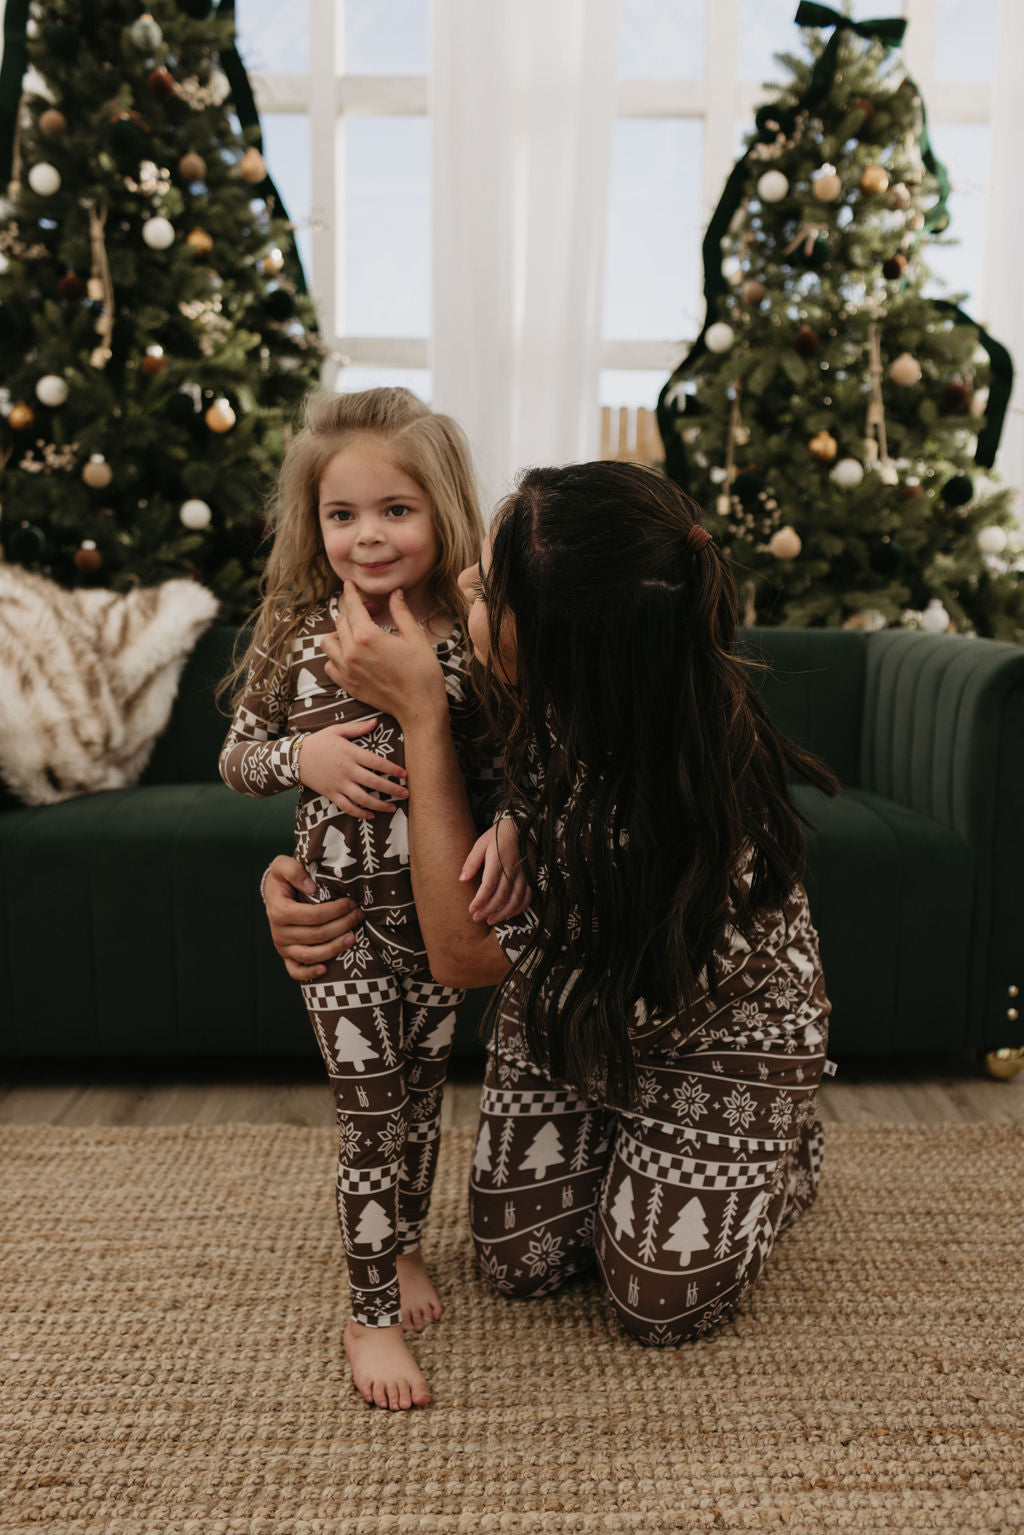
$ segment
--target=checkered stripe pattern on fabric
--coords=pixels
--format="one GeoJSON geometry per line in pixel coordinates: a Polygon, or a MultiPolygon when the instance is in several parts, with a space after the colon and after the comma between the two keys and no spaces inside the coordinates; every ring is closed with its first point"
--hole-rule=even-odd
{"type": "MultiPolygon", "coordinates": [[[[453,990],[433,982],[425,982],[410,977],[404,981],[404,993],[407,1003],[413,1006],[425,1006],[442,1007],[452,1005],[453,990]]],[[[456,994],[456,1001],[461,1000],[462,992],[456,994]]]]}
{"type": "Polygon", "coordinates": [[[373,1006],[395,998],[399,994],[398,979],[377,977],[355,977],[339,982],[313,982],[304,984],[302,989],[307,1008],[344,1012],[354,1007],[373,1006]]]}
{"type": "Polygon", "coordinates": [[[575,1094],[566,1090],[554,1089],[543,1091],[532,1090],[518,1091],[496,1088],[489,1086],[484,1089],[481,1100],[481,1112],[497,1115],[549,1115],[554,1112],[584,1111],[588,1105],[575,1094]]]}
{"type": "Polygon", "coordinates": [[[730,1163],[716,1163],[679,1156],[646,1146],[624,1133],[617,1148],[617,1156],[628,1168],[652,1180],[716,1190],[728,1190],[763,1186],[777,1167],[777,1163],[760,1163],[741,1165],[730,1163]]]}
{"type": "Polygon", "coordinates": [[[368,1169],[339,1166],[338,1173],[338,1186],[341,1193],[349,1195],[369,1195],[393,1188],[397,1180],[401,1164],[395,1163],[376,1169],[368,1169]]]}
{"type": "Polygon", "coordinates": [[[440,1115],[435,1115],[432,1119],[416,1122],[411,1122],[406,1134],[406,1143],[430,1143],[436,1140],[439,1131],[440,1115]]]}
{"type": "MultiPolygon", "coordinates": [[[[798,1144],[802,1136],[798,1134],[794,1137],[782,1139],[767,1139],[743,1138],[732,1135],[702,1129],[698,1126],[686,1126],[685,1138],[692,1143],[724,1148],[744,1156],[759,1152],[768,1154],[774,1157],[798,1144]]],[[[678,1126],[666,1121],[638,1115],[630,1117],[630,1122],[645,1130],[678,1132],[678,1126]]]]}

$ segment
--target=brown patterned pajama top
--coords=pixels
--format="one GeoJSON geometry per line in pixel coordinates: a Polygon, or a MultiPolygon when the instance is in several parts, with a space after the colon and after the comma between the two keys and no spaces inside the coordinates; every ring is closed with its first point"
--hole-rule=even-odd
{"type": "MultiPolygon", "coordinates": [[[[797,884],[780,912],[763,914],[750,944],[733,928],[727,929],[718,996],[701,995],[665,1034],[666,1019],[648,1019],[639,1004],[632,1030],[641,1098],[635,1112],[614,1111],[603,1104],[600,1082],[585,1091],[549,1080],[528,1057],[514,995],[502,1001],[489,1057],[471,1180],[471,1224],[481,1269],[499,1291],[512,1297],[542,1297],[596,1261],[612,1304],[626,1330],[648,1344],[673,1344],[710,1331],[731,1312],[757,1278],[779,1234],[814,1201],[822,1158],[822,1135],[815,1098],[824,1067],[829,1013],[818,946],[803,887],[797,884]]],[[[536,920],[532,910],[495,930],[511,960],[521,954],[536,920]]]]}
{"type": "MultiPolygon", "coordinates": [[[[316,901],[350,896],[366,914],[355,944],[327,966],[325,975],[301,988],[335,1098],[339,1137],[337,1212],[348,1265],[355,1320],[370,1326],[390,1326],[401,1322],[396,1254],[417,1248],[428,1207],[437,1156],[441,1098],[460,992],[433,981],[416,916],[409,869],[407,816],[402,807],[363,819],[345,814],[329,800],[297,782],[294,763],[295,737],[356,719],[378,720],[358,744],[396,763],[404,762],[404,741],[396,720],[354,699],[330,680],[319,638],[335,631],[338,599],[309,612],[286,657],[271,672],[267,685],[249,686],[240,701],[220,758],[220,773],[227,785],[245,794],[268,795],[299,787],[295,854],[317,883],[316,901]]],[[[435,647],[444,675],[456,748],[472,797],[478,805],[500,782],[500,765],[474,748],[470,738],[466,640],[459,625],[435,647]]]]}

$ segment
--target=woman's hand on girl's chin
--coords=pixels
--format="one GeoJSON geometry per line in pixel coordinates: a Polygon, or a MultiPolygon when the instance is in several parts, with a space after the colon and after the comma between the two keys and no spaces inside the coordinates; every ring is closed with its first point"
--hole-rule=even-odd
{"type": "Polygon", "coordinates": [[[361,701],[406,722],[415,711],[441,712],[448,709],[443,676],[438,658],[429,640],[412,615],[401,592],[392,592],[387,605],[397,633],[386,633],[373,621],[356,587],[346,581],[335,634],[322,637],[321,645],[328,658],[326,669],[332,680],[361,701]]]}

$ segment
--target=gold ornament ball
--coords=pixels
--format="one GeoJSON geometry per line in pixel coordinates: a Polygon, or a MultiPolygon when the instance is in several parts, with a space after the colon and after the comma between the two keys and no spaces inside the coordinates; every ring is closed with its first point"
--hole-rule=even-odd
{"type": "Polygon", "coordinates": [[[41,132],[47,137],[56,137],[65,132],[68,126],[68,122],[64,114],[54,108],[49,108],[40,115],[39,126],[41,132]]]}
{"type": "Polygon", "coordinates": [[[266,178],[266,166],[263,156],[255,146],[251,146],[246,151],[241,160],[239,166],[240,173],[245,181],[251,184],[258,184],[266,178]]]}
{"type": "Polygon", "coordinates": [[[838,449],[837,440],[827,431],[822,430],[811,439],[808,446],[812,457],[820,462],[830,462],[835,459],[838,449]]]}
{"type": "Polygon", "coordinates": [[[895,359],[889,369],[889,377],[893,382],[902,387],[911,387],[920,381],[922,374],[921,366],[910,352],[904,352],[895,359]]]}
{"type": "Polygon", "coordinates": [[[96,547],[95,542],[91,540],[85,540],[73,557],[73,561],[76,567],[80,572],[88,574],[94,573],[100,569],[103,563],[102,556],[96,547]]]}
{"type": "Polygon", "coordinates": [[[755,307],[761,303],[767,292],[765,285],[757,279],[750,279],[743,286],[741,290],[741,298],[748,307],[755,307]]]}
{"type": "Polygon", "coordinates": [[[199,227],[194,227],[186,237],[186,243],[196,254],[203,255],[209,254],[213,249],[214,242],[208,232],[199,227]]]}
{"type": "Polygon", "coordinates": [[[219,398],[208,408],[205,414],[205,421],[210,430],[222,434],[228,432],[235,424],[236,416],[227,399],[219,398]]]}
{"type": "Polygon", "coordinates": [[[206,162],[202,156],[196,152],[192,151],[183,155],[179,161],[178,166],[179,173],[184,180],[191,182],[205,180],[207,169],[206,162]]]}
{"type": "Polygon", "coordinates": [[[1006,1047],[986,1053],[985,1058],[985,1065],[988,1075],[999,1080],[1013,1080],[1024,1068],[1024,1047],[1006,1047]]]}
{"type": "Polygon", "coordinates": [[[769,550],[776,559],[794,559],[800,554],[802,547],[802,542],[795,529],[788,525],[779,529],[769,540],[769,550]]]}
{"type": "Polygon", "coordinates": [[[722,492],[716,498],[715,508],[717,514],[721,517],[725,517],[729,516],[732,508],[731,497],[727,492],[722,492]]]}
{"type": "Polygon", "coordinates": [[[113,470],[102,454],[92,454],[82,470],[82,479],[90,488],[99,489],[104,489],[110,485],[113,479],[113,470]]]}
{"type": "Polygon", "coordinates": [[[879,195],[887,191],[889,184],[889,178],[883,167],[876,165],[869,165],[863,171],[860,180],[861,189],[866,193],[873,195],[879,195]]]}
{"type": "Polygon", "coordinates": [[[30,429],[35,424],[35,417],[33,409],[22,401],[12,407],[8,415],[7,420],[12,430],[21,431],[30,429]]]}
{"type": "Polygon", "coordinates": [[[275,247],[266,253],[260,264],[260,268],[263,274],[267,276],[278,275],[284,268],[284,259],[282,251],[275,247]]]}
{"type": "Polygon", "coordinates": [[[165,369],[167,365],[162,347],[155,344],[146,348],[146,352],[141,363],[141,370],[145,377],[154,377],[165,369]]]}
{"type": "Polygon", "coordinates": [[[102,302],[105,295],[104,285],[102,279],[97,277],[90,277],[87,282],[87,297],[92,302],[102,302]]]}
{"type": "Polygon", "coordinates": [[[832,165],[823,165],[819,171],[813,176],[811,184],[812,192],[816,199],[822,202],[831,202],[836,200],[840,195],[842,188],[841,180],[832,165]]]}

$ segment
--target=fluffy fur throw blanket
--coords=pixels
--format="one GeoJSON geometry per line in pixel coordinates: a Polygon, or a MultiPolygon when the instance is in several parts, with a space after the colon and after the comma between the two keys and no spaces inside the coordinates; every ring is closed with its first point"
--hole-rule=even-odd
{"type": "Polygon", "coordinates": [[[0,776],[19,798],[29,804],[53,803],[93,791],[129,786],[136,782],[169,718],[185,659],[218,610],[214,594],[189,579],[174,580],[123,595],[105,590],[66,590],[15,565],[0,564],[0,776]]]}

